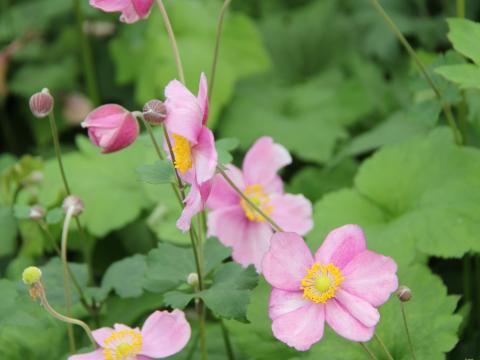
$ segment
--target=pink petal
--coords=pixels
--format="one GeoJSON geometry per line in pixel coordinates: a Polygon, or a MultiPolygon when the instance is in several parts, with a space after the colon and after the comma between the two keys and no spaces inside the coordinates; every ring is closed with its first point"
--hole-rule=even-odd
{"type": "Polygon", "coordinates": [[[211,185],[209,182],[199,185],[194,182],[191,187],[188,195],[185,200],[185,206],[180,217],[177,221],[176,226],[181,230],[185,232],[190,229],[191,221],[192,217],[202,211],[205,207],[205,203],[208,196],[210,192],[211,185]]]}
{"type": "Polygon", "coordinates": [[[161,358],[169,356],[179,352],[185,347],[189,340],[191,335],[191,329],[189,324],[186,320],[185,315],[182,311],[174,310],[173,312],[163,311],[157,311],[148,317],[142,328],[142,352],[139,354],[154,358],[161,358]]]}
{"type": "Polygon", "coordinates": [[[302,195],[282,194],[275,194],[270,197],[273,210],[271,215],[272,219],[286,232],[295,232],[302,236],[309,232],[313,228],[312,211],[312,203],[302,195]]]}
{"type": "Polygon", "coordinates": [[[104,360],[105,357],[102,352],[103,351],[102,349],[98,349],[98,350],[92,352],[70,356],[69,355],[68,360],[104,360]]]}
{"type": "Polygon", "coordinates": [[[245,216],[242,208],[238,205],[233,205],[233,206],[217,209],[219,210],[210,211],[208,215],[208,237],[213,236],[217,237],[222,244],[231,247],[235,245],[237,241],[242,241],[244,230],[248,221],[245,216]]]}
{"type": "Polygon", "coordinates": [[[89,113],[85,119],[80,125],[85,128],[91,127],[112,128],[117,128],[120,123],[124,120],[125,116],[129,111],[119,105],[115,104],[105,104],[95,109],[89,113]]]}
{"type": "Polygon", "coordinates": [[[105,327],[92,331],[92,335],[97,344],[102,347],[106,347],[105,343],[104,345],[104,340],[109,337],[110,337],[114,330],[110,328],[106,327],[105,327]]]}
{"type": "Polygon", "coordinates": [[[134,142],[137,138],[139,134],[139,126],[137,121],[134,116],[130,113],[128,113],[114,134],[103,146],[103,153],[110,153],[118,151],[128,146],[134,142]]]}
{"type": "Polygon", "coordinates": [[[273,231],[268,223],[264,222],[257,222],[247,220],[244,222],[243,231],[238,234],[239,238],[233,245],[232,259],[243,266],[247,266],[253,264],[259,273],[262,271],[262,261],[269,248],[270,243],[270,239],[273,233],[273,231]]]}
{"type": "Polygon", "coordinates": [[[217,152],[215,147],[215,143],[213,134],[211,130],[205,127],[201,131],[198,138],[198,142],[192,149],[192,153],[196,175],[196,179],[199,184],[203,183],[209,180],[214,176],[217,164],[217,152]]]}
{"type": "Polygon", "coordinates": [[[167,115],[165,120],[165,124],[169,132],[177,134],[187,139],[193,144],[197,144],[197,139],[202,128],[203,113],[197,99],[183,84],[176,80],[174,80],[169,83],[165,89],[167,115]]]}
{"type": "Polygon", "coordinates": [[[299,351],[307,351],[311,346],[322,338],[324,330],[325,312],[325,306],[322,304],[318,304],[311,302],[308,304],[293,311],[285,314],[273,319],[272,326],[272,330],[275,337],[290,346],[293,347],[299,351]]]}
{"type": "MultiPolygon", "coordinates": [[[[213,178],[212,187],[211,193],[207,201],[208,208],[213,209],[217,209],[222,207],[226,207],[234,205],[238,205],[240,202],[240,196],[225,180],[222,175],[218,174],[213,178]]],[[[243,175],[239,169],[232,165],[228,165],[226,172],[230,179],[232,179],[233,183],[243,191],[245,188],[245,184],[243,179],[243,175]]]]}
{"type": "Polygon", "coordinates": [[[302,238],[298,234],[279,232],[272,236],[270,248],[263,260],[263,274],[265,278],[272,286],[283,290],[298,291],[301,286],[301,281],[307,273],[307,270],[313,265],[313,259],[309,249],[302,238]]]}
{"type": "Polygon", "coordinates": [[[315,255],[315,261],[325,265],[331,263],[333,264],[341,269],[358,254],[366,250],[366,241],[362,229],[356,225],[345,225],[331,231],[327,236],[315,255]]]}
{"type": "Polygon", "coordinates": [[[113,12],[120,11],[128,6],[129,6],[131,0],[90,0],[90,4],[91,6],[102,10],[106,12],[113,12]]]}
{"type": "Polygon", "coordinates": [[[367,250],[358,255],[341,271],[345,279],[341,286],[345,290],[352,294],[357,296],[367,301],[374,306],[378,307],[387,301],[391,293],[397,289],[398,285],[398,280],[396,274],[397,266],[393,259],[367,250]]]}
{"type": "Polygon", "coordinates": [[[246,154],[243,164],[243,169],[246,182],[251,185],[255,184],[259,184],[263,185],[264,189],[269,192],[272,186],[278,187],[278,182],[277,173],[279,169],[291,163],[292,159],[288,151],[282,146],[273,142],[272,137],[260,137],[246,154]]]}
{"type": "Polygon", "coordinates": [[[335,294],[335,298],[348,312],[365,326],[368,327],[375,327],[380,319],[380,315],[377,309],[368,302],[356,296],[351,294],[344,290],[340,288],[338,288],[335,294]]]}
{"type": "Polygon", "coordinates": [[[140,18],[145,18],[149,13],[153,4],[153,0],[131,0],[136,12],[140,18]]]}
{"type": "Polygon", "coordinates": [[[273,288],[270,295],[269,304],[269,317],[273,320],[283,315],[291,312],[311,303],[311,302],[303,297],[303,291],[286,291],[274,288],[273,288]]]}
{"type": "Polygon", "coordinates": [[[205,125],[207,122],[209,110],[208,95],[208,90],[207,79],[204,73],[202,72],[200,77],[198,94],[197,98],[203,114],[202,124],[205,125]]]}
{"type": "Polygon", "coordinates": [[[329,325],[336,333],[345,338],[353,341],[364,342],[370,340],[374,333],[376,327],[367,327],[365,326],[355,318],[334,299],[329,299],[325,306],[326,320],[329,325]]]}

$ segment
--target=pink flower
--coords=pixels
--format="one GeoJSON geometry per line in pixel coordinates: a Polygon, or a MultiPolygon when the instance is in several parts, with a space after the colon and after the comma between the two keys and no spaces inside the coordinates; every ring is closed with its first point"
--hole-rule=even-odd
{"type": "Polygon", "coordinates": [[[272,330],[275,337],[297,350],[306,351],[323,337],[325,320],[336,333],[349,340],[361,342],[368,341],[373,335],[380,316],[377,308],[388,300],[391,293],[397,289],[398,283],[396,273],[397,267],[392,258],[367,250],[365,238],[361,228],[355,225],[345,225],[330,232],[314,257],[301,237],[293,233],[277,233],[272,237],[271,246],[263,261],[263,273],[266,279],[273,287],[270,298],[269,313],[272,323],[272,330]]]}
{"type": "Polygon", "coordinates": [[[186,320],[183,312],[175,309],[173,312],[163,311],[156,311],[147,318],[141,330],[137,328],[133,329],[127,326],[120,324],[115,324],[113,329],[105,327],[96,330],[91,333],[100,348],[92,352],[79,355],[70,356],[68,360],[148,360],[154,358],[165,358],[181,351],[185,346],[190,338],[191,332],[190,326],[186,320]]]}
{"type": "Polygon", "coordinates": [[[127,23],[133,23],[139,20],[148,16],[150,11],[153,4],[153,0],[90,0],[90,5],[103,11],[108,12],[121,12],[120,21],[127,23]]]}
{"type": "Polygon", "coordinates": [[[165,90],[165,104],[167,112],[164,124],[167,129],[175,158],[174,164],[182,179],[192,185],[182,216],[176,225],[183,231],[189,230],[191,217],[203,209],[207,197],[209,193],[209,186],[204,185],[214,177],[217,161],[217,153],[215,147],[213,132],[205,126],[208,116],[208,104],[207,83],[205,75],[202,73],[200,78],[198,96],[194,96],[183,84],[176,80],[170,81],[165,90]]]}
{"type": "MultiPolygon", "coordinates": [[[[228,166],[227,174],[242,191],[284,230],[298,233],[304,235],[313,227],[311,203],[302,195],[284,194],[282,181],[277,174],[278,170],[291,162],[291,157],[287,150],[282,146],[273,142],[271,137],[261,137],[246,154],[243,164],[243,172],[232,165],[228,166]]],[[[253,264],[260,273],[263,256],[269,248],[273,230],[270,224],[241,198],[221,176],[217,174],[214,178],[210,196],[207,202],[207,207],[211,210],[208,217],[208,230],[209,236],[216,236],[225,245],[233,248],[233,260],[245,266],[253,264]]]]}
{"type": "Polygon", "coordinates": [[[139,133],[139,126],[137,121],[133,114],[119,105],[113,104],[108,104],[99,107],[92,111],[80,125],[84,128],[88,128],[88,134],[92,142],[97,146],[101,147],[103,153],[111,153],[122,149],[128,146],[135,141],[139,133]]]}

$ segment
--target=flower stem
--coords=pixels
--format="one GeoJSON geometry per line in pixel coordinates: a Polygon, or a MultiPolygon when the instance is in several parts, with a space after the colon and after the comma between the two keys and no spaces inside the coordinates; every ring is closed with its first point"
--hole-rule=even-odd
{"type": "Polygon", "coordinates": [[[210,102],[213,96],[213,91],[215,79],[216,70],[218,61],[220,45],[221,38],[224,18],[227,10],[232,0],[225,0],[222,6],[218,20],[216,32],[216,38],[214,51],[214,55],[212,64],[211,73],[209,84],[209,91],[208,91],[210,102]]]}
{"type": "Polygon", "coordinates": [[[380,344],[388,359],[390,360],[394,360],[393,357],[384,343],[380,337],[375,332],[374,336],[375,338],[380,344]]]}
{"type": "Polygon", "coordinates": [[[456,0],[456,3],[457,17],[461,18],[465,18],[465,0],[456,0]]]}
{"type": "Polygon", "coordinates": [[[229,360],[235,360],[235,355],[232,347],[228,330],[225,325],[223,321],[224,320],[220,320],[220,324],[224,341],[227,354],[229,360]]]}
{"type": "MultiPolygon", "coordinates": [[[[62,233],[61,250],[61,258],[63,270],[63,280],[64,294],[66,313],[68,317],[71,317],[71,308],[72,304],[70,288],[70,283],[68,267],[67,252],[67,247],[69,226],[73,215],[74,207],[72,206],[68,208],[66,216],[64,221],[62,233]]],[[[76,350],[76,348],[72,325],[68,323],[68,334],[71,352],[74,353],[76,350]]]]}
{"type": "Polygon", "coordinates": [[[173,51],[177,69],[179,80],[183,83],[185,83],[185,79],[184,72],[180,55],[178,47],[173,29],[167,12],[162,0],[156,0],[159,7],[167,32],[173,51]]]}
{"type": "Polygon", "coordinates": [[[378,360],[377,358],[369,348],[363,343],[361,342],[359,343],[360,345],[367,354],[370,359],[374,360],[378,360]]]}
{"type": "Polygon", "coordinates": [[[400,301],[400,304],[402,315],[404,325],[407,336],[408,341],[411,354],[413,360],[416,360],[416,357],[409,329],[408,324],[405,307],[404,303],[400,301]]]}
{"type": "Polygon", "coordinates": [[[370,0],[373,6],[383,18],[392,31],[405,48],[417,65],[417,66],[424,76],[427,82],[430,86],[441,103],[444,114],[453,133],[455,141],[460,146],[463,142],[462,136],[457,126],[449,103],[444,100],[442,94],[430,76],[425,66],[407,40],[403,35],[395,23],[388,15],[380,4],[378,0],[370,0]]]}
{"type": "Polygon", "coordinates": [[[247,197],[235,184],[221,167],[217,166],[217,170],[223,177],[232,188],[248,203],[251,208],[252,208],[261,215],[264,219],[270,223],[275,230],[279,232],[283,232],[284,230],[272,219],[266,214],[247,197]]]}

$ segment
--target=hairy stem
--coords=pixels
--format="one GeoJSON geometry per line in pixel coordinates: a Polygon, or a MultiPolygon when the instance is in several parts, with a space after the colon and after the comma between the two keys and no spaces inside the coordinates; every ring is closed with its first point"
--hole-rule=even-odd
{"type": "Polygon", "coordinates": [[[374,336],[377,341],[378,341],[387,357],[390,360],[394,360],[393,357],[386,346],[381,338],[375,332],[374,336]]]}
{"type": "Polygon", "coordinates": [[[404,303],[400,301],[401,310],[402,314],[403,321],[407,337],[410,350],[412,359],[415,360],[416,360],[416,357],[414,349],[413,344],[410,333],[407,319],[405,307],[404,303]]]}
{"type": "MultiPolygon", "coordinates": [[[[64,294],[66,313],[68,317],[71,317],[71,308],[72,304],[70,288],[69,268],[68,264],[67,255],[67,251],[68,233],[71,220],[75,209],[73,206],[68,208],[66,216],[64,221],[62,233],[61,248],[61,258],[63,270],[63,282],[64,294]]],[[[68,334],[71,352],[75,352],[76,350],[75,342],[72,325],[68,323],[68,334]]]]}

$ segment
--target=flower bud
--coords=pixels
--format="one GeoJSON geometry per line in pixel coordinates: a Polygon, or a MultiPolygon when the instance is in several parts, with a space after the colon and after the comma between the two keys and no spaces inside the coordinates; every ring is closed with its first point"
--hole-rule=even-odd
{"type": "Polygon", "coordinates": [[[412,294],[411,289],[406,286],[402,285],[397,289],[396,294],[399,300],[403,302],[407,302],[408,301],[412,298],[412,294]]]}
{"type": "Polygon", "coordinates": [[[54,102],[53,98],[46,87],[40,92],[38,92],[31,96],[29,103],[30,108],[34,116],[38,118],[43,118],[49,115],[53,109],[54,102]]]}
{"type": "Polygon", "coordinates": [[[33,266],[30,266],[25,269],[22,274],[22,278],[23,282],[27,285],[33,285],[38,282],[41,278],[42,274],[41,270],[37,267],[33,266]]]}
{"type": "Polygon", "coordinates": [[[79,215],[83,212],[84,208],[84,204],[80,197],[74,195],[70,195],[64,199],[63,205],[63,209],[66,214],[72,206],[73,208],[72,214],[73,216],[77,216],[79,215]]]}
{"type": "Polygon", "coordinates": [[[64,101],[64,105],[62,113],[66,120],[69,124],[76,125],[80,124],[93,109],[93,106],[89,98],[84,95],[80,93],[73,93],[66,96],[64,101]]]}
{"type": "Polygon", "coordinates": [[[197,273],[190,273],[187,278],[187,282],[190,286],[195,287],[197,286],[199,282],[199,278],[197,273]]]}
{"type": "Polygon", "coordinates": [[[152,124],[161,124],[165,120],[167,113],[166,106],[161,100],[154,99],[147,102],[144,106],[143,111],[143,115],[146,121],[152,124]]]}
{"type": "Polygon", "coordinates": [[[31,220],[38,221],[44,218],[46,212],[45,211],[41,206],[37,205],[31,207],[29,213],[29,217],[31,220]]]}

